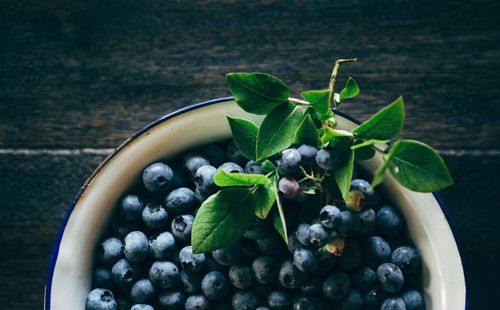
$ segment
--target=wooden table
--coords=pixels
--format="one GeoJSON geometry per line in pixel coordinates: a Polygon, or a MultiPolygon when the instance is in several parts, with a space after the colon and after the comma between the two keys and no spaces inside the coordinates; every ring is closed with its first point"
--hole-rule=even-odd
{"type": "Polygon", "coordinates": [[[79,186],[111,149],[144,125],[169,112],[192,103],[228,95],[223,73],[234,71],[266,71],[281,77],[297,95],[300,90],[325,87],[334,59],[341,57],[359,57],[359,62],[342,68],[341,80],[352,74],[361,86],[362,95],[341,109],[362,120],[401,94],[405,95],[407,118],[403,137],[419,139],[436,147],[445,158],[456,182],[455,186],[442,192],[462,240],[472,309],[495,309],[498,291],[500,244],[498,233],[500,214],[500,128],[499,115],[500,57],[499,4],[493,0],[461,1],[409,1],[398,0],[356,1],[250,1],[165,1],[27,1],[2,1],[0,13],[0,243],[0,309],[38,309],[42,307],[44,279],[48,260],[58,224],[79,186]]]}

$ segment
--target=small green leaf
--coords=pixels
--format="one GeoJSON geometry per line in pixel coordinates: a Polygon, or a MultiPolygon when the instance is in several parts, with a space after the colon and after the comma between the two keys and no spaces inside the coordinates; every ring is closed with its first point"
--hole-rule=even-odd
{"type": "Polygon", "coordinates": [[[287,245],[288,243],[288,236],[285,216],[284,211],[282,204],[281,197],[279,196],[278,189],[278,182],[279,178],[277,174],[274,179],[274,184],[273,188],[276,199],[277,209],[278,209],[278,213],[273,220],[273,225],[280,234],[284,240],[287,245]]]}
{"type": "Polygon", "coordinates": [[[335,179],[338,186],[342,194],[343,199],[346,200],[349,193],[353,172],[354,166],[354,151],[350,149],[346,149],[346,152],[348,152],[347,159],[334,173],[335,179]]]}
{"type": "Polygon", "coordinates": [[[383,164],[382,164],[375,170],[371,184],[373,188],[374,188],[379,185],[383,181],[385,172],[387,167],[387,161],[384,161],[383,164]]]}
{"type": "Polygon", "coordinates": [[[341,100],[354,98],[355,97],[359,94],[360,90],[358,85],[352,77],[349,77],[347,81],[345,86],[340,93],[340,98],[341,100]]]}
{"type": "Polygon", "coordinates": [[[353,134],[350,132],[345,130],[335,129],[329,127],[325,127],[321,138],[321,142],[324,144],[337,137],[353,137],[353,134]]]}
{"type": "Polygon", "coordinates": [[[391,148],[387,156],[387,165],[390,172],[396,179],[400,183],[411,190],[419,192],[431,192],[441,190],[453,184],[453,181],[445,164],[443,159],[436,151],[426,144],[415,140],[398,140],[391,148]]]}
{"type": "Polygon", "coordinates": [[[298,144],[305,144],[317,147],[321,144],[319,136],[318,131],[312,118],[309,114],[306,114],[296,131],[293,143],[298,144]]]}
{"type": "Polygon", "coordinates": [[[276,200],[276,197],[273,189],[274,185],[274,177],[272,177],[272,181],[267,185],[259,185],[253,193],[252,195],[255,206],[255,215],[262,219],[266,219],[274,204],[276,200]]]}
{"type": "Polygon", "coordinates": [[[257,144],[256,148],[257,152],[257,160],[261,160],[271,156],[289,147],[293,142],[294,134],[302,119],[304,111],[300,108],[291,104],[285,104],[279,106],[268,114],[264,119],[259,129],[257,137],[257,144]]]}
{"type": "Polygon", "coordinates": [[[197,214],[193,224],[191,241],[194,253],[209,252],[224,247],[237,241],[250,226],[254,218],[254,206],[250,189],[242,188],[229,188],[221,190],[208,198],[201,206],[197,214]]]}
{"type": "Polygon", "coordinates": [[[249,113],[260,114],[267,114],[280,105],[287,102],[290,96],[290,92],[287,86],[279,79],[269,74],[263,73],[230,73],[226,75],[227,81],[232,94],[235,98],[235,100],[240,107],[249,113]]]}
{"type": "Polygon", "coordinates": [[[304,91],[300,94],[302,98],[309,102],[317,112],[319,116],[324,116],[328,114],[333,114],[330,109],[330,106],[328,101],[330,92],[327,88],[326,90],[314,90],[304,91]]]}
{"type": "Polygon", "coordinates": [[[259,174],[232,173],[229,173],[223,170],[218,170],[215,174],[213,178],[214,182],[217,186],[223,187],[232,186],[244,186],[263,185],[267,185],[272,182],[266,176],[259,174]]]}
{"type": "Polygon", "coordinates": [[[352,132],[362,138],[386,140],[390,139],[397,135],[403,126],[404,118],[404,105],[402,97],[400,97],[393,102],[379,111],[369,119],[354,129],[352,132]]]}
{"type": "Polygon", "coordinates": [[[368,160],[372,158],[375,154],[375,150],[371,147],[369,146],[365,146],[363,147],[362,147],[354,149],[355,155],[355,159],[356,161],[361,160],[368,160]]]}
{"type": "Polygon", "coordinates": [[[261,167],[263,172],[267,174],[276,169],[276,166],[269,160],[267,159],[263,161],[261,167]]]}
{"type": "Polygon", "coordinates": [[[244,156],[251,160],[255,160],[256,156],[255,152],[256,146],[256,142],[258,127],[252,122],[243,118],[233,117],[226,115],[229,124],[231,128],[232,133],[235,144],[244,156]]]}

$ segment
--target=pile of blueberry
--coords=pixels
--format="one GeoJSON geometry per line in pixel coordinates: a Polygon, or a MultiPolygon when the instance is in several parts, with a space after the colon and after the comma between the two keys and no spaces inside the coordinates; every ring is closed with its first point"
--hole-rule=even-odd
{"type": "Polygon", "coordinates": [[[181,161],[165,163],[157,162],[144,169],[141,183],[121,198],[108,235],[99,243],[96,253],[96,262],[92,277],[92,289],[86,300],[86,310],[100,310],[129,309],[136,310],[169,309],[203,310],[208,309],[295,309],[344,309],[420,310],[425,308],[423,296],[420,292],[421,260],[418,252],[407,237],[404,217],[397,209],[384,203],[382,195],[361,178],[353,179],[351,189],[357,198],[359,211],[348,208],[339,201],[325,205],[322,195],[306,192],[295,178],[300,165],[315,165],[326,170],[332,161],[328,154],[308,146],[285,150],[275,161],[281,177],[278,188],[283,198],[289,235],[287,245],[273,227],[271,220],[254,219],[254,223],[238,242],[210,253],[194,254],[190,245],[191,229],[198,208],[206,198],[218,190],[212,179],[217,170],[242,173],[262,173],[261,164],[244,159],[233,142],[222,144],[211,144],[188,154],[181,161]]]}

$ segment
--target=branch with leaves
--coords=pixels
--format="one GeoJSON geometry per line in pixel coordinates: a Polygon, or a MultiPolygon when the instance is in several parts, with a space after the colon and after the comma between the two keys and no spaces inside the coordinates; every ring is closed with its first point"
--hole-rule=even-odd
{"type": "Polygon", "coordinates": [[[413,191],[422,192],[438,191],[450,186],[453,182],[444,161],[436,151],[426,144],[413,140],[396,140],[385,149],[379,148],[398,135],[404,124],[404,103],[401,96],[351,131],[336,128],[335,109],[345,101],[356,97],[359,93],[359,86],[350,76],[340,93],[335,93],[336,78],[341,64],[356,61],[356,59],[339,59],[335,63],[327,89],[302,91],[300,95],[303,100],[291,98],[290,90],[280,79],[265,73],[228,73],[226,79],[237,104],[247,112],[265,116],[260,126],[246,119],[227,115],[235,144],[243,155],[250,160],[261,162],[264,174],[244,174],[219,171],[214,176],[215,184],[220,187],[219,191],[204,201],[194,221],[192,233],[192,244],[194,252],[208,252],[228,245],[238,240],[250,226],[255,216],[264,219],[273,214],[272,224],[287,243],[287,232],[282,197],[278,190],[279,170],[273,162],[278,154],[293,145],[305,144],[335,154],[334,163],[323,171],[308,171],[306,167],[301,167],[301,177],[299,182],[305,193],[322,193],[326,201],[341,201],[353,210],[357,210],[356,200],[349,191],[356,160],[368,160],[378,152],[382,154],[383,164],[376,169],[372,182],[374,187],[381,183],[386,172],[390,173],[400,184],[413,191]],[[278,212],[271,213],[274,207],[278,212]]]}

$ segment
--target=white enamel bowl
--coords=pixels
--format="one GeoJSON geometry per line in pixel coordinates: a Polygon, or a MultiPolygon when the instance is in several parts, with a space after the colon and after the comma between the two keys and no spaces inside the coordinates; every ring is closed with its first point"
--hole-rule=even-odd
{"type": "MultiPolygon", "coordinates": [[[[86,296],[90,288],[93,263],[93,255],[97,244],[110,220],[112,209],[120,197],[129,189],[145,167],[152,162],[172,156],[194,146],[208,143],[230,137],[230,130],[226,120],[225,114],[246,117],[259,123],[260,117],[246,113],[237,106],[231,98],[222,98],[188,107],[168,115],[149,125],[128,139],[103,161],[85,183],[66,213],[55,242],[49,266],[45,294],[45,309],[60,310],[64,309],[83,310],[86,296]]],[[[420,251],[423,262],[423,286],[428,310],[454,310],[467,308],[466,287],[461,257],[453,233],[436,195],[416,193],[403,188],[387,174],[382,188],[400,209],[406,218],[410,234],[420,251]]],[[[338,127],[350,130],[357,125],[348,116],[338,116],[338,127]]],[[[382,160],[378,155],[374,158],[360,164],[372,172],[382,160]]]]}

